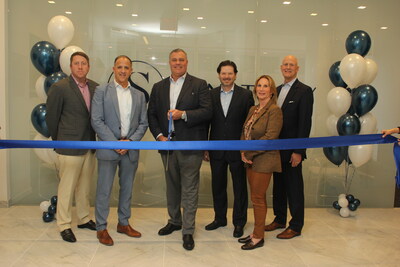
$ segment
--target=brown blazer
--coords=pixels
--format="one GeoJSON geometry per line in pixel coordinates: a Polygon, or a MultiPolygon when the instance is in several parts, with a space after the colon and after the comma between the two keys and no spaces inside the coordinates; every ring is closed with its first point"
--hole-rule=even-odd
{"type": "MultiPolygon", "coordinates": [[[[259,116],[254,123],[251,129],[251,140],[269,140],[278,138],[283,124],[283,118],[281,109],[275,104],[274,104],[270,100],[265,107],[260,111],[259,116]]],[[[268,173],[277,172],[281,172],[281,164],[280,155],[278,150],[273,150],[269,151],[244,151],[246,158],[253,161],[252,167],[255,172],[268,173]]],[[[247,122],[251,117],[257,106],[253,106],[249,112],[244,125],[246,125],[247,122]]],[[[242,132],[241,140],[244,140],[244,129],[242,132]]],[[[245,167],[250,167],[247,163],[245,167]]]]}

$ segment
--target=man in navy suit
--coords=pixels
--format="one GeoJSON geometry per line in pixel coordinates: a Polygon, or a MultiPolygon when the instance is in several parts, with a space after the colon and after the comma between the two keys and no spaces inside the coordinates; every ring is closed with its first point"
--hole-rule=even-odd
{"type": "MultiPolygon", "coordinates": [[[[131,86],[128,80],[132,72],[132,63],[129,57],[123,55],[117,57],[114,62],[113,73],[114,71],[114,80],[107,84],[102,85],[97,88],[92,102],[92,125],[100,141],[140,141],[144,135],[148,127],[145,95],[131,86]]],[[[107,229],[107,220],[109,213],[109,201],[117,166],[119,169],[118,173],[120,189],[119,192],[117,232],[125,234],[131,237],[141,237],[141,233],[133,229],[128,222],[131,215],[131,204],[132,190],[135,173],[138,166],[139,154],[139,150],[115,149],[101,149],[97,151],[98,167],[98,180],[97,185],[95,209],[97,236],[100,243],[109,246],[113,245],[113,240],[109,235],[107,229]]]]}
{"type": "MultiPolygon", "coordinates": [[[[74,52],[70,58],[70,63],[71,75],[68,77],[52,85],[49,91],[46,105],[47,107],[46,122],[51,136],[53,140],[66,141],[95,141],[95,134],[90,123],[90,109],[91,102],[97,83],[87,78],[90,67],[89,58],[84,52],[74,52]]],[[[78,228],[86,228],[92,230],[96,230],[94,222],[89,218],[90,208],[89,197],[91,181],[93,176],[95,165],[95,161],[94,150],[82,149],[55,149],[60,163],[59,171],[60,181],[58,189],[57,214],[57,224],[59,228],[62,239],[68,242],[76,242],[76,238],[71,228],[72,214],[72,206],[74,195],[78,219],[78,228]]]]}
{"type": "MultiPolygon", "coordinates": [[[[195,77],[187,73],[188,60],[186,52],[181,49],[175,49],[169,53],[169,63],[171,71],[171,76],[155,84],[151,92],[148,110],[149,126],[152,134],[157,141],[169,141],[169,136],[175,141],[207,140],[207,127],[212,115],[212,107],[210,95],[206,81],[195,77]],[[169,121],[170,117],[173,133],[169,133],[169,121]]],[[[198,199],[200,167],[202,163],[203,151],[175,151],[160,151],[165,170],[168,214],[170,218],[166,226],[159,230],[158,235],[169,235],[174,231],[182,229],[183,239],[183,247],[187,250],[191,250],[195,247],[193,237],[195,226],[195,217],[197,209],[198,199]],[[183,211],[182,216],[181,207],[183,211]]]]}
{"type": "MultiPolygon", "coordinates": [[[[302,162],[306,157],[306,149],[297,149],[295,150],[281,150],[282,173],[274,173],[273,178],[273,206],[275,217],[274,221],[270,224],[265,226],[265,231],[273,231],[273,230],[286,227],[287,217],[287,206],[288,204],[292,219],[290,220],[289,225],[283,232],[276,236],[280,239],[290,239],[301,234],[304,223],[304,188],[302,172],[302,162]]],[[[313,104],[313,93],[310,87],[302,83],[297,79],[297,75],[299,68],[297,58],[289,54],[282,60],[281,71],[284,78],[284,83],[277,88],[278,94],[278,106],[281,107],[283,115],[283,126],[279,138],[283,139],[292,138],[308,138],[310,133],[312,120],[313,104]]]]}
{"type": "MultiPolygon", "coordinates": [[[[204,228],[209,231],[227,225],[227,208],[228,204],[227,193],[227,168],[229,167],[232,178],[234,196],[233,213],[233,223],[234,227],[233,236],[237,238],[243,236],[243,229],[247,221],[247,210],[248,204],[247,185],[245,168],[241,159],[240,151],[205,151],[205,160],[210,160],[212,176],[212,188],[214,209],[215,215],[214,220],[204,228]]],[[[210,126],[210,140],[240,140],[242,129],[250,107],[254,105],[254,99],[251,91],[238,86],[235,83],[237,72],[237,65],[229,59],[220,63],[217,69],[218,75],[221,85],[213,89],[211,92],[213,108],[213,115],[210,126]]]]}

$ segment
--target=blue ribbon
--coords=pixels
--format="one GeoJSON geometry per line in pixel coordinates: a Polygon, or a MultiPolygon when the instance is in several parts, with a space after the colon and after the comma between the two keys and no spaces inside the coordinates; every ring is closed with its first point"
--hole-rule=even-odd
{"type": "Polygon", "coordinates": [[[393,150],[395,163],[397,168],[395,177],[396,181],[396,184],[399,189],[400,187],[400,172],[399,174],[400,166],[400,147],[398,143],[396,142],[395,142],[393,150]]]}

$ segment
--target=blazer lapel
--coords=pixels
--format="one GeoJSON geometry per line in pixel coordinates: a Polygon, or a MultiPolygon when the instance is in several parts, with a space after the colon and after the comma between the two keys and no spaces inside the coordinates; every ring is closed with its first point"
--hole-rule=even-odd
{"type": "Polygon", "coordinates": [[[240,99],[239,90],[236,85],[234,85],[234,89],[233,93],[228,109],[226,117],[227,119],[230,114],[231,112],[232,114],[232,108],[230,107],[234,107],[236,102],[240,99]]]}
{"type": "Polygon", "coordinates": [[[267,112],[269,108],[272,104],[272,101],[269,101],[267,104],[258,115],[255,120],[253,124],[255,124],[259,119],[260,118],[261,118],[263,114],[267,112]]]}
{"type": "Polygon", "coordinates": [[[222,106],[221,101],[221,96],[220,98],[221,92],[221,87],[217,88],[220,90],[215,90],[213,93],[212,97],[214,98],[216,104],[216,108],[217,112],[221,113],[223,117],[224,116],[225,117],[224,115],[222,106]]]}
{"type": "Polygon", "coordinates": [[[118,102],[118,98],[116,88],[114,82],[115,81],[113,81],[109,83],[110,97],[111,95],[113,105],[119,121],[121,121],[119,107],[118,102]]]}
{"type": "MultiPolygon", "coordinates": [[[[181,90],[176,103],[176,109],[179,105],[179,104],[184,96],[186,94],[190,92],[190,88],[189,86],[191,83],[191,76],[188,74],[186,74],[186,77],[181,89],[181,90]]],[[[168,98],[169,100],[169,97],[168,98]]]]}
{"type": "Polygon", "coordinates": [[[296,93],[296,89],[298,84],[298,80],[296,79],[294,83],[292,85],[282,105],[281,109],[284,110],[287,105],[288,105],[291,100],[292,102],[293,97],[296,93]]]}

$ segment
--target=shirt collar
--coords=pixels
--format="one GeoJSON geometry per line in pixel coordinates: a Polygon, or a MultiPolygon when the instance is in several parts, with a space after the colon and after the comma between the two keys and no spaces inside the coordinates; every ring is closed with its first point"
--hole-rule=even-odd
{"type": "MultiPolygon", "coordinates": [[[[178,78],[176,82],[178,82],[180,80],[184,81],[187,75],[187,71],[185,74],[178,78]]],[[[172,79],[172,75],[170,75],[169,80],[170,78],[170,82],[175,82],[173,78],[172,79]]]]}
{"type": "Polygon", "coordinates": [[[289,82],[288,83],[284,83],[284,85],[289,85],[287,86],[292,87],[293,83],[296,81],[297,77],[295,78],[289,82]]]}
{"type": "Polygon", "coordinates": [[[83,88],[87,86],[87,79],[85,79],[85,83],[83,84],[79,83],[77,79],[75,78],[73,74],[71,74],[71,76],[79,88],[83,88]]]}
{"type": "Polygon", "coordinates": [[[130,87],[130,83],[128,80],[128,86],[125,88],[121,85],[114,79],[114,84],[116,88],[125,89],[129,89],[130,87]]]}
{"type": "Polygon", "coordinates": [[[233,84],[231,88],[229,89],[231,90],[225,91],[223,89],[221,84],[220,88],[220,91],[226,93],[230,93],[234,91],[235,84],[233,84]]]}

